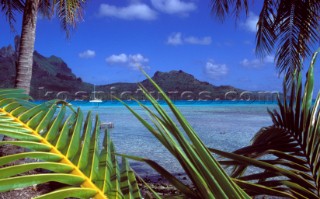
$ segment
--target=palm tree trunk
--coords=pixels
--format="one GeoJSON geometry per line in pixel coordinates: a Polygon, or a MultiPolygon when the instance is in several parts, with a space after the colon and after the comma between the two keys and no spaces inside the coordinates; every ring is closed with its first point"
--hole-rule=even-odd
{"type": "Polygon", "coordinates": [[[17,66],[16,87],[24,89],[28,95],[30,92],[30,88],[32,75],[33,55],[34,50],[35,36],[37,17],[39,2],[39,0],[26,0],[25,5],[23,16],[22,28],[20,44],[17,66]]]}

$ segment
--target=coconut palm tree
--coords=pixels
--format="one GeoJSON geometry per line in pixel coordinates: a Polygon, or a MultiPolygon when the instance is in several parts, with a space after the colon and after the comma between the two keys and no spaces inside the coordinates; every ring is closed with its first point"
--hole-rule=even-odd
{"type": "Polygon", "coordinates": [[[30,86],[32,74],[33,55],[36,32],[37,14],[40,13],[45,17],[50,18],[53,14],[56,9],[57,14],[60,19],[62,28],[66,31],[68,37],[69,33],[69,29],[75,27],[77,20],[81,19],[81,14],[82,6],[85,2],[85,0],[71,1],[73,0],[26,0],[24,6],[22,28],[20,44],[19,53],[17,64],[17,68],[16,87],[19,88],[25,89],[28,94],[30,91],[30,86]]]}
{"type": "MultiPolygon", "coordinates": [[[[280,73],[284,72],[292,75],[296,70],[300,71],[302,68],[302,60],[314,51],[313,45],[320,40],[319,24],[320,10],[320,1],[316,0],[264,0],[257,24],[256,43],[256,51],[257,55],[262,57],[275,51],[275,55],[276,65],[280,73]]],[[[249,0],[212,0],[211,8],[213,14],[223,21],[227,14],[234,13],[236,17],[240,17],[241,11],[245,11],[247,16],[249,12],[249,0]]],[[[293,78],[289,78],[290,81],[293,78]]]]}

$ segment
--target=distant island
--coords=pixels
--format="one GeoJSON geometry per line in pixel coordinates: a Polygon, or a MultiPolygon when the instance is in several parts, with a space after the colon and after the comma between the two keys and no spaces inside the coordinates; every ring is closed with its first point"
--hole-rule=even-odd
{"type": "MultiPolygon", "coordinates": [[[[33,72],[30,95],[37,100],[47,100],[57,98],[69,100],[90,100],[92,96],[94,85],[83,81],[80,77],[77,77],[62,59],[56,56],[45,57],[35,50],[34,55],[33,72]]],[[[275,100],[276,93],[272,93],[253,91],[247,91],[231,86],[215,86],[207,82],[197,80],[194,76],[181,70],[175,70],[168,72],[163,72],[157,71],[152,77],[169,96],[174,100],[199,100],[203,101],[210,100],[229,100],[234,101],[239,100],[250,101],[255,100],[266,101],[275,100]]],[[[97,97],[103,100],[112,100],[111,94],[125,100],[134,97],[141,100],[143,96],[138,86],[140,83],[150,91],[155,90],[148,80],[143,80],[142,82],[132,83],[115,83],[104,85],[99,85],[95,87],[97,97]]],[[[16,67],[15,68],[16,53],[12,46],[0,48],[0,88],[13,88],[15,83],[16,67]]]]}

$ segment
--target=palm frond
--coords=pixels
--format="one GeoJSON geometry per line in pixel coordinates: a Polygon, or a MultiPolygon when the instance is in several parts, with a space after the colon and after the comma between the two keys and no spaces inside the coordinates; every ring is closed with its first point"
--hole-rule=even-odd
{"type": "Polygon", "coordinates": [[[319,22],[320,13],[319,9],[320,5],[319,1],[312,0],[310,1],[306,1],[276,0],[278,1],[265,0],[259,18],[258,26],[256,49],[257,54],[263,57],[264,56],[272,53],[276,45],[276,55],[275,53],[276,66],[279,70],[280,73],[289,74],[288,83],[293,79],[293,74],[297,71],[302,71],[302,61],[314,51],[314,44],[318,42],[320,38],[319,27],[320,23],[319,22]]]}
{"type": "Polygon", "coordinates": [[[264,57],[266,53],[271,54],[274,48],[275,43],[276,35],[274,31],[274,22],[276,14],[276,9],[275,7],[276,3],[272,0],[265,0],[261,11],[259,17],[257,24],[258,29],[256,35],[256,53],[262,57],[264,57]]]}
{"type": "Polygon", "coordinates": [[[66,31],[67,35],[68,38],[69,36],[70,30],[75,28],[78,21],[82,20],[82,16],[83,4],[87,2],[84,0],[79,1],[61,0],[54,0],[53,3],[54,7],[57,11],[57,16],[59,17],[61,24],[62,29],[66,31]]]}
{"type": "Polygon", "coordinates": [[[19,90],[0,90],[0,134],[14,138],[14,141],[1,141],[0,145],[14,145],[29,149],[28,151],[21,153],[10,155],[0,157],[0,166],[5,166],[0,169],[0,192],[3,192],[15,189],[52,181],[60,182],[66,185],[63,188],[41,196],[38,198],[57,198],[68,197],[91,198],[141,198],[140,192],[135,177],[125,158],[122,161],[122,169],[119,168],[117,159],[114,154],[115,150],[112,142],[107,131],[105,132],[102,151],[99,146],[100,134],[100,121],[97,115],[93,121],[90,111],[85,118],[80,109],[67,111],[68,107],[67,103],[55,100],[37,105],[24,100],[29,98],[19,90]],[[42,160],[39,162],[27,162],[22,165],[12,165],[13,162],[24,158],[29,158],[42,160]],[[32,175],[20,175],[28,171],[40,168],[50,171],[46,173],[39,173],[32,175]]]}
{"type": "Polygon", "coordinates": [[[123,156],[136,160],[145,162],[165,176],[169,178],[167,179],[180,190],[184,194],[189,197],[194,198],[249,198],[249,196],[232,181],[223,169],[211,154],[207,148],[200,139],[191,126],[174,105],[169,98],[163,91],[150,77],[146,75],[151,82],[159,92],[169,107],[178,122],[178,125],[173,120],[160,105],[152,95],[140,84],[140,87],[147,99],[151,102],[153,107],[156,111],[156,113],[144,105],[138,102],[143,109],[148,113],[154,124],[150,124],[125,103],[124,104],[145,127],[158,139],[179,162],[192,182],[196,190],[192,192],[187,186],[177,179],[164,169],[151,160],[130,156],[123,156]],[[177,126],[181,126],[182,130],[177,126]]]}
{"type": "Polygon", "coordinates": [[[1,11],[5,13],[6,18],[9,23],[11,30],[14,31],[15,29],[13,24],[16,22],[15,17],[15,12],[23,12],[24,4],[25,3],[21,0],[1,0],[1,11]]]}
{"type": "Polygon", "coordinates": [[[52,1],[48,0],[42,0],[39,5],[39,6],[38,10],[41,15],[49,19],[51,18],[54,12],[53,13],[52,4],[51,6],[52,1]]]}
{"type": "Polygon", "coordinates": [[[198,192],[193,194],[189,192],[189,188],[173,176],[165,169],[151,160],[143,158],[126,155],[121,156],[146,163],[164,176],[185,195],[191,197],[232,197],[224,194],[240,194],[235,197],[247,197],[246,193],[252,196],[261,195],[295,198],[318,198],[320,168],[319,155],[320,149],[319,126],[320,122],[319,115],[320,93],[313,107],[312,103],[313,79],[313,69],[318,51],[313,57],[308,73],[304,93],[302,93],[301,72],[297,70],[291,87],[287,88],[286,84],[289,74],[284,81],[284,95],[283,99],[278,98],[279,110],[269,111],[275,125],[263,128],[254,136],[252,145],[238,150],[233,153],[212,149],[210,151],[227,159],[219,162],[224,165],[235,166],[230,179],[212,156],[207,153],[209,149],[205,147],[192,128],[179,111],[154,81],[148,77],[159,92],[168,105],[178,123],[175,122],[145,88],[141,84],[140,87],[146,97],[151,103],[156,112],[137,101],[151,118],[152,124],[150,124],[131,108],[124,104],[135,116],[169,151],[178,160],[198,192]],[[247,173],[246,170],[250,165],[259,169],[254,173],[247,173]],[[208,195],[204,190],[209,190],[212,195],[208,195]],[[228,184],[220,179],[230,180],[228,184]],[[213,175],[218,171],[222,175],[213,175]],[[241,191],[240,187],[247,192],[241,191]],[[213,179],[217,181],[209,181],[213,179]]]}
{"type": "Polygon", "coordinates": [[[231,13],[233,13],[237,19],[238,18],[239,18],[241,11],[244,10],[247,16],[248,14],[248,1],[246,0],[211,0],[211,12],[216,15],[217,18],[222,21],[227,17],[225,16],[231,13]]]}
{"type": "Polygon", "coordinates": [[[312,100],[314,81],[314,67],[317,56],[320,50],[320,48],[313,56],[307,75],[303,95],[302,91],[301,72],[297,71],[294,79],[291,84],[291,89],[289,92],[286,86],[286,79],[284,82],[284,96],[282,100],[278,100],[279,110],[269,111],[273,121],[272,126],[261,129],[254,137],[251,145],[237,150],[232,153],[225,153],[215,149],[210,150],[230,160],[220,162],[230,166],[235,164],[232,177],[249,182],[255,182],[259,185],[265,185],[280,190],[285,188],[287,192],[298,198],[302,196],[309,198],[319,198],[320,182],[320,161],[319,157],[320,147],[320,92],[313,104],[312,100]],[[247,166],[253,166],[261,169],[254,174],[246,172],[247,166]]]}
{"type": "MultiPolygon", "coordinates": [[[[257,55],[263,58],[267,55],[275,54],[276,67],[278,68],[279,73],[290,74],[287,83],[291,81],[295,72],[302,70],[302,60],[311,55],[314,50],[315,50],[314,45],[320,41],[320,34],[319,30],[320,26],[320,1],[314,0],[303,1],[299,0],[264,0],[257,25],[258,29],[256,36],[256,51],[257,55]]],[[[241,11],[245,10],[248,15],[248,2],[244,0],[212,0],[211,9],[213,14],[217,15],[217,18],[223,21],[227,14],[231,13],[233,7],[237,17],[241,11]]]]}

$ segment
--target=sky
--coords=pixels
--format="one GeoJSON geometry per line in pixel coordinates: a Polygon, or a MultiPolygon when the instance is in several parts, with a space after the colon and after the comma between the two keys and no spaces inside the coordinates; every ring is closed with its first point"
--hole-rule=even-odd
{"type": "MultiPolygon", "coordinates": [[[[249,17],[242,17],[236,21],[234,17],[230,16],[223,23],[213,16],[210,9],[211,0],[125,0],[121,1],[115,0],[90,0],[84,7],[83,20],[79,22],[76,29],[71,32],[70,38],[66,38],[66,34],[61,28],[57,16],[50,20],[39,16],[37,24],[35,50],[47,57],[54,55],[62,58],[77,76],[81,77],[85,81],[98,85],[119,82],[137,82],[145,79],[139,69],[139,65],[151,75],[158,71],[167,72],[173,70],[182,70],[193,75],[199,80],[209,82],[215,85],[231,85],[241,89],[254,90],[281,91],[282,81],[274,64],[274,54],[268,55],[262,60],[255,55],[255,42],[256,24],[262,1],[256,1],[250,8],[249,17]]],[[[21,15],[16,15],[15,32],[10,31],[9,25],[2,13],[0,27],[0,46],[6,46],[13,43],[14,36],[21,32],[21,15]]],[[[319,76],[318,68],[315,74],[319,76]]]]}

